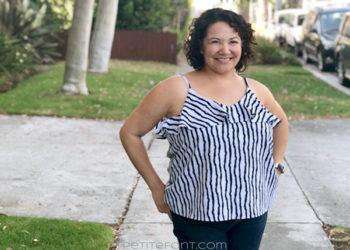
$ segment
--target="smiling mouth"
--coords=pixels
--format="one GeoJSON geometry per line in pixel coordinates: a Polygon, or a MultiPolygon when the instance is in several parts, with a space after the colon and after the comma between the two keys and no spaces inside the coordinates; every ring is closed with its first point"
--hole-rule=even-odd
{"type": "Polygon", "coordinates": [[[221,62],[228,62],[234,58],[230,57],[228,58],[214,58],[217,60],[221,62]]]}

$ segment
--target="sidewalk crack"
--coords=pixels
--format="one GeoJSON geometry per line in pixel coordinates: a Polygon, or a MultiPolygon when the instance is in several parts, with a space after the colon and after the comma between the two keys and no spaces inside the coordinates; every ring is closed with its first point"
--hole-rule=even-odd
{"type": "MultiPolygon", "coordinates": [[[[119,245],[120,235],[122,230],[121,227],[123,224],[129,210],[130,205],[135,191],[140,178],[141,177],[139,173],[137,173],[134,180],[134,183],[130,192],[126,200],[126,203],[123,210],[122,209],[122,213],[123,214],[118,217],[118,222],[114,225],[113,226],[114,239],[113,243],[109,249],[110,250],[117,250],[119,249],[119,245]]],[[[146,148],[148,152],[150,150],[154,140],[153,136],[149,142],[146,148]]]]}
{"type": "Polygon", "coordinates": [[[317,219],[321,222],[322,226],[324,226],[326,225],[324,221],[321,218],[316,211],[316,210],[307,196],[306,193],[298,180],[291,166],[287,157],[285,157],[285,162],[286,162],[289,169],[297,184],[302,192],[302,193],[308,204],[311,208],[315,215],[317,219]]]}

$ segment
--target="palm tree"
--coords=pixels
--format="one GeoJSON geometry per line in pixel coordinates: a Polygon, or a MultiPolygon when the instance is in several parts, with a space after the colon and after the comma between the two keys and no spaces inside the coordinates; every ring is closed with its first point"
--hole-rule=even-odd
{"type": "Polygon", "coordinates": [[[92,37],[90,49],[89,63],[88,72],[106,73],[108,72],[108,68],[114,36],[118,5],[118,0],[100,0],[99,2],[97,14],[96,21],[92,37]]]}
{"type": "Polygon", "coordinates": [[[86,83],[86,76],[89,44],[93,12],[94,4],[94,0],[75,0],[74,9],[74,13],[72,25],[69,31],[66,59],[64,78],[64,81],[61,89],[64,93],[73,94],[81,94],[88,95],[88,89],[86,83]]]}
{"type": "Polygon", "coordinates": [[[268,19],[267,0],[259,0],[257,1],[258,5],[258,11],[257,22],[262,29],[266,29],[268,21],[267,19],[268,19]]]}

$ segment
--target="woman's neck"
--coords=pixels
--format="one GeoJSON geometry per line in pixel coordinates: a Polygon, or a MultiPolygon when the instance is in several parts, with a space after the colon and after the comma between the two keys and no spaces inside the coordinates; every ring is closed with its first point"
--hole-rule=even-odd
{"type": "Polygon", "coordinates": [[[229,71],[225,73],[219,74],[217,72],[203,68],[204,69],[200,70],[200,73],[212,82],[216,82],[217,83],[222,82],[220,83],[230,82],[241,79],[241,78],[237,73],[233,71],[229,71]]]}

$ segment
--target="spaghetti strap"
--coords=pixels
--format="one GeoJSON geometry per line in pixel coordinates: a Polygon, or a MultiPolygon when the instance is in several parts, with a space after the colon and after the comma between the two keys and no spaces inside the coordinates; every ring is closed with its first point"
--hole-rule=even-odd
{"type": "Polygon", "coordinates": [[[183,79],[185,82],[189,90],[191,87],[188,80],[183,74],[179,74],[183,79]]]}
{"type": "Polygon", "coordinates": [[[246,85],[246,87],[249,87],[248,82],[246,78],[247,77],[243,77],[244,81],[246,85]]]}

